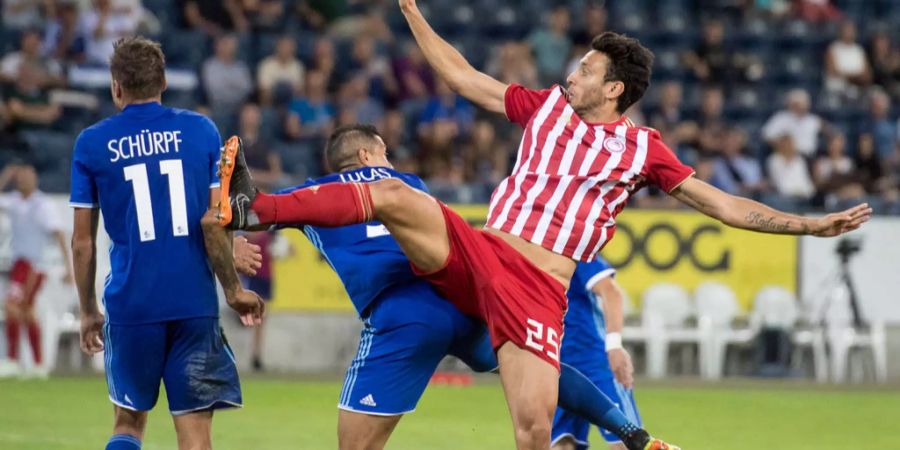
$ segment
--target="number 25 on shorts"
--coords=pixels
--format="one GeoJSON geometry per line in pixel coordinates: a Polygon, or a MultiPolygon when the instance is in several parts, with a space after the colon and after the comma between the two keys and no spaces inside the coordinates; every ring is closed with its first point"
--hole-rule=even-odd
{"type": "Polygon", "coordinates": [[[557,331],[551,327],[545,327],[541,322],[528,318],[526,330],[527,336],[526,345],[535,350],[546,353],[552,360],[559,361],[559,336],[557,331]],[[546,329],[546,337],[544,331],[546,329]]]}

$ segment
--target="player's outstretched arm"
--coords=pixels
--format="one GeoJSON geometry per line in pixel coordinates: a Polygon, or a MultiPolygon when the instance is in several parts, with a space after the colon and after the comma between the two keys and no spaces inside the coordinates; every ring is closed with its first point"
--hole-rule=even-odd
{"type": "Polygon", "coordinates": [[[430,65],[448,84],[452,90],[489,111],[498,113],[505,114],[505,105],[504,101],[507,85],[477,70],[451,45],[437,34],[427,22],[416,4],[416,0],[399,0],[400,7],[408,23],[416,41],[430,65]]]}
{"type": "MultiPolygon", "coordinates": [[[[222,285],[228,305],[240,315],[242,323],[246,326],[261,325],[265,307],[264,301],[254,292],[242,288],[236,270],[233,257],[232,237],[230,232],[219,226],[216,216],[216,209],[209,209],[201,221],[204,237],[204,242],[210,262],[217,277],[222,285]]],[[[218,198],[217,193],[213,198],[218,198]]]]}
{"type": "Polygon", "coordinates": [[[79,298],[81,327],[80,331],[81,349],[88,354],[93,354],[103,350],[103,330],[104,318],[99,309],[96,298],[95,287],[96,261],[96,236],[99,219],[99,208],[75,208],[74,213],[74,227],[71,245],[72,249],[75,280],[79,298]]]}
{"type": "Polygon", "coordinates": [[[871,218],[872,210],[866,203],[838,213],[834,213],[818,218],[808,218],[779,211],[749,199],[730,195],[696,178],[690,178],[670,193],[678,200],[693,208],[730,226],[765,233],[796,235],[812,235],[822,237],[834,237],[855,230],[871,218]]]}

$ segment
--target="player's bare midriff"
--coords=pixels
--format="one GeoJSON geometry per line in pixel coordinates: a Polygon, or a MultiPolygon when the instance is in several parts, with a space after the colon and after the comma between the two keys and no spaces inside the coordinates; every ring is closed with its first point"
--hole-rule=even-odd
{"type": "Polygon", "coordinates": [[[553,277],[568,289],[570,280],[576,268],[576,262],[570,258],[553,252],[538,245],[506,232],[491,228],[485,226],[485,231],[495,235],[502,239],[532,263],[540,269],[553,277]]]}

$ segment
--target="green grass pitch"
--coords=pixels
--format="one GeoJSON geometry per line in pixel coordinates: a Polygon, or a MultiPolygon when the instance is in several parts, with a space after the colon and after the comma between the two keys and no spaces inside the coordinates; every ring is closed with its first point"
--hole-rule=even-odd
{"type": "MultiPolygon", "coordinates": [[[[637,400],[649,430],[682,446],[686,450],[811,450],[900,449],[900,392],[896,389],[837,390],[790,383],[765,384],[746,383],[724,386],[674,385],[650,385],[637,389],[637,400]]],[[[0,450],[102,449],[113,424],[103,378],[64,378],[47,381],[0,381],[0,450]]],[[[217,450],[336,449],[336,402],[341,388],[338,381],[292,381],[265,379],[244,380],[245,409],[218,413],[214,426],[214,443],[217,450]]],[[[500,386],[491,379],[470,387],[429,387],[416,412],[402,420],[387,449],[458,450],[513,449],[511,428],[500,386]]],[[[151,415],[144,450],[175,449],[174,434],[163,393],[155,411],[151,415]]],[[[593,431],[592,442],[599,443],[599,436],[593,431]]]]}

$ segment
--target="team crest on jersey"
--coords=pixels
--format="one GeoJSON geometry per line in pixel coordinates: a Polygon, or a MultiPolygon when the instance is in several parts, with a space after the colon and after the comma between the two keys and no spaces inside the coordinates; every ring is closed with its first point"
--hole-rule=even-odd
{"type": "Polygon", "coordinates": [[[618,138],[607,138],[603,143],[604,148],[610,152],[615,153],[623,152],[626,148],[626,144],[622,139],[618,138]]]}

